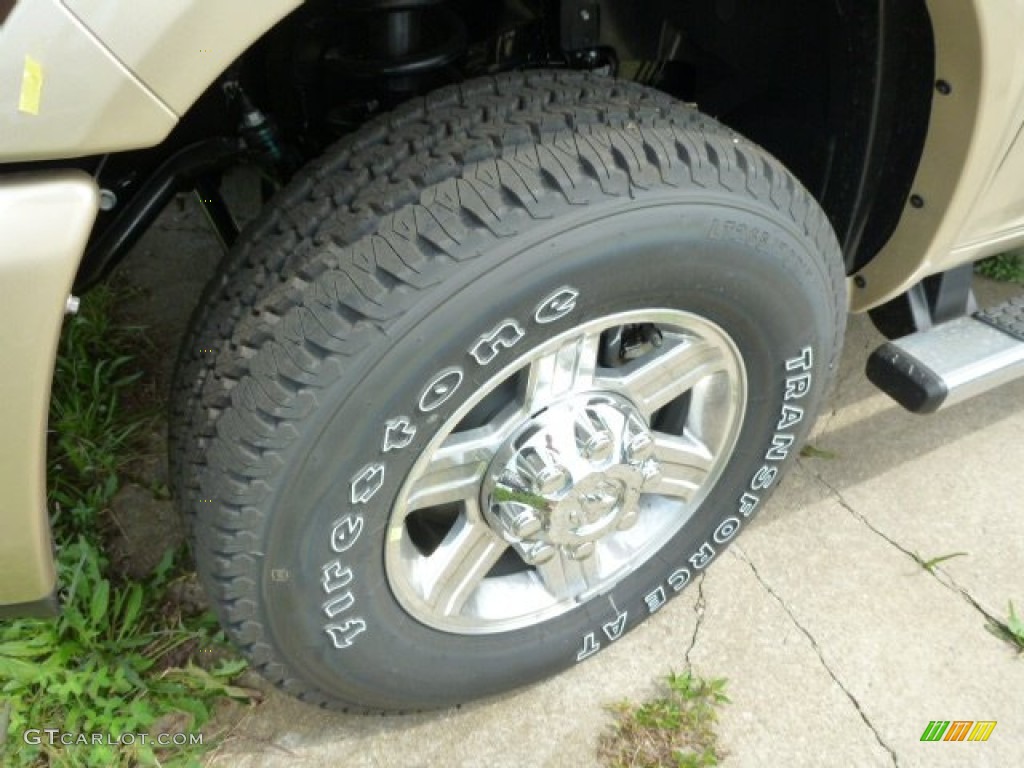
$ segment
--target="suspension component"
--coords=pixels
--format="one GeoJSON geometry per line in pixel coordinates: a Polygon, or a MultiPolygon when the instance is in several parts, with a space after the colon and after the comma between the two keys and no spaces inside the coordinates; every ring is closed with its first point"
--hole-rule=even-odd
{"type": "Polygon", "coordinates": [[[385,78],[392,90],[409,90],[410,84],[405,79],[433,72],[450,64],[465,52],[467,45],[466,29],[460,17],[441,0],[357,0],[340,4],[350,20],[346,26],[349,39],[329,50],[326,55],[327,62],[333,65],[341,77],[385,78]]]}

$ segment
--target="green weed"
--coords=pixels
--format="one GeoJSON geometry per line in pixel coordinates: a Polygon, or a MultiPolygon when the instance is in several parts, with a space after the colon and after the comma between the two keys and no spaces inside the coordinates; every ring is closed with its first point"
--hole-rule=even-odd
{"type": "Polygon", "coordinates": [[[639,705],[626,702],[616,704],[611,708],[616,718],[613,728],[602,736],[598,752],[602,765],[612,768],[696,768],[717,765],[722,756],[714,726],[719,706],[729,701],[725,693],[726,680],[722,679],[705,680],[686,673],[668,675],[665,694],[639,705]]]}
{"type": "Polygon", "coordinates": [[[201,656],[210,660],[206,669],[190,661],[198,652],[226,645],[212,615],[187,616],[167,601],[167,589],[181,568],[175,552],[169,550],[148,578],[136,582],[114,573],[102,549],[103,516],[119,487],[119,472],[132,456],[134,440],[147,423],[123,408],[123,397],[138,379],[133,356],[123,351],[137,344],[138,330],[117,325],[110,317],[115,296],[101,288],[90,293],[83,304],[83,313],[69,322],[62,337],[52,397],[50,424],[49,493],[63,609],[54,620],[22,620],[0,624],[0,764],[17,768],[52,766],[117,768],[136,765],[193,766],[214,738],[203,738],[203,744],[158,744],[159,734],[201,734],[216,701],[225,696],[248,698],[251,692],[230,685],[246,664],[226,651],[201,656]],[[58,729],[68,744],[46,734],[43,729],[58,729]],[[82,743],[74,739],[79,733],[91,742],[96,734],[100,743],[82,743]],[[138,734],[149,734],[145,744],[138,734]]]}
{"type": "Polygon", "coordinates": [[[934,557],[926,560],[915,552],[912,556],[924,569],[930,572],[934,572],[935,567],[946,561],[957,557],[968,556],[970,553],[962,552],[955,552],[944,555],[934,557]]]}
{"type": "Polygon", "coordinates": [[[1012,601],[1008,601],[1008,616],[1005,623],[992,619],[986,627],[993,635],[1015,646],[1020,652],[1024,654],[1024,620],[1016,612],[1012,601]]]}

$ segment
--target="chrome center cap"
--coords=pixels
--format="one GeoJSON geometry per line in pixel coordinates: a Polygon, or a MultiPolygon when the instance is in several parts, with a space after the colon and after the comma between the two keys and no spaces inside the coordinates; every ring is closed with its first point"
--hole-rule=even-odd
{"type": "Polygon", "coordinates": [[[592,556],[597,541],[613,532],[630,528],[638,519],[640,493],[660,476],[660,469],[654,455],[654,437],[639,411],[626,399],[614,394],[588,393],[550,407],[525,422],[498,450],[482,485],[482,505],[490,526],[515,548],[528,564],[541,564],[560,552],[576,560],[592,556]]]}

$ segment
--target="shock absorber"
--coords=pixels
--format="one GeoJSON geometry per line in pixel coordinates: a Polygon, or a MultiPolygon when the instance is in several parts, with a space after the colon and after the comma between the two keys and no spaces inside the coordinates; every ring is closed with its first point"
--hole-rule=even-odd
{"type": "Polygon", "coordinates": [[[346,20],[344,40],[327,52],[326,60],[339,78],[373,79],[383,83],[389,92],[397,96],[419,90],[430,75],[442,70],[464,54],[467,46],[466,28],[460,17],[442,0],[344,0],[339,6],[346,20]]]}

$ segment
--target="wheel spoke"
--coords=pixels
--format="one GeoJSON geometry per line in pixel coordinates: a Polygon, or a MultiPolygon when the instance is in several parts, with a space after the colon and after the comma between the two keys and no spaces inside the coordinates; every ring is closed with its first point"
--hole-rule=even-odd
{"type": "Polygon", "coordinates": [[[600,582],[600,543],[589,558],[577,561],[564,554],[560,551],[546,563],[536,566],[537,573],[544,587],[551,595],[560,600],[571,599],[583,593],[600,582]]]}
{"type": "MultiPolygon", "coordinates": [[[[478,511],[461,516],[440,545],[429,557],[422,560],[417,566],[419,584],[425,600],[436,612],[447,616],[458,615],[466,601],[473,593],[489,571],[499,559],[508,545],[483,522],[478,511]]],[[[476,507],[471,502],[468,507],[476,507]]]]}
{"type": "Polygon", "coordinates": [[[483,475],[494,454],[496,439],[492,429],[482,428],[449,436],[433,454],[429,462],[414,483],[409,493],[406,512],[433,506],[476,498],[483,475]]]}
{"type": "Polygon", "coordinates": [[[680,437],[656,432],[654,455],[660,468],[660,475],[644,486],[644,492],[691,499],[705,481],[714,462],[714,457],[705,444],[688,433],[680,437]]]}
{"type": "Polygon", "coordinates": [[[533,361],[529,368],[525,386],[524,401],[527,410],[532,413],[563,395],[589,387],[594,378],[600,341],[600,333],[588,333],[579,336],[533,361]]]}
{"type": "Polygon", "coordinates": [[[629,366],[604,373],[595,380],[596,387],[616,391],[630,398],[648,419],[657,409],[666,405],[691,389],[704,378],[725,369],[726,359],[720,347],[705,340],[666,334],[662,346],[629,366]]]}

